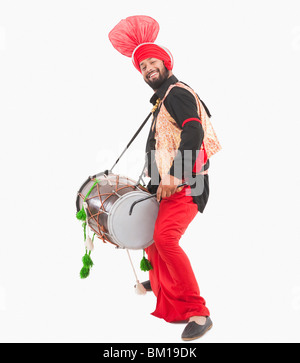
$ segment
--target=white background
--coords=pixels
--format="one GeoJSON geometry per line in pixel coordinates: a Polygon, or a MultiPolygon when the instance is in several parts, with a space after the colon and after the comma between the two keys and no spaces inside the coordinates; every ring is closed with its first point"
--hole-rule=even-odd
{"type": "MultiPolygon", "coordinates": [[[[79,276],[84,249],[81,223],[75,219],[75,202],[77,190],[88,176],[110,168],[151,108],[149,101],[152,92],[127,58],[118,53],[109,42],[108,33],[120,20],[132,15],[150,15],[161,24],[157,43],[170,48],[175,60],[174,75],[194,88],[210,109],[213,125],[224,149],[211,159],[210,178],[211,195],[204,214],[199,213],[182,239],[181,245],[189,256],[214,323],[213,329],[198,342],[300,342],[300,304],[299,187],[299,130],[300,114],[299,99],[300,25],[298,0],[233,1],[169,0],[145,2],[137,1],[0,1],[0,44],[1,200],[0,291],[0,342],[179,342],[184,325],[167,323],[150,315],[155,308],[154,295],[138,296],[133,289],[135,279],[126,253],[98,240],[92,255],[95,264],[88,279],[82,281],[79,276]]],[[[116,172],[137,178],[142,167],[148,124],[116,168],[116,172]]],[[[142,251],[132,253],[137,271],[142,251]]],[[[148,279],[146,273],[138,272],[141,281],[148,279]]]]}

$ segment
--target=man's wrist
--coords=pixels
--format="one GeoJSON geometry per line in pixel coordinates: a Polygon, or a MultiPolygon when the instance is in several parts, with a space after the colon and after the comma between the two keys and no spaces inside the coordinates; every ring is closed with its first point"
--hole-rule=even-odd
{"type": "Polygon", "coordinates": [[[170,174],[166,174],[162,179],[162,184],[165,185],[178,185],[182,183],[182,178],[178,178],[177,176],[170,174]]]}

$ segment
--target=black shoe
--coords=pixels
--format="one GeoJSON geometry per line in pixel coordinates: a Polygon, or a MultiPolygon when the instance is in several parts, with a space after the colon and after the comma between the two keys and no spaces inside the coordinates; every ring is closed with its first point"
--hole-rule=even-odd
{"type": "Polygon", "coordinates": [[[193,340],[199,338],[205,334],[212,326],[213,325],[211,320],[208,316],[204,325],[200,325],[193,321],[188,323],[183,332],[181,336],[182,340],[193,340]]]}
{"type": "MultiPolygon", "coordinates": [[[[152,291],[151,284],[150,285],[150,280],[146,281],[145,281],[141,283],[144,287],[146,290],[147,291],[152,291]]],[[[136,288],[136,284],[134,287],[136,288]]]]}

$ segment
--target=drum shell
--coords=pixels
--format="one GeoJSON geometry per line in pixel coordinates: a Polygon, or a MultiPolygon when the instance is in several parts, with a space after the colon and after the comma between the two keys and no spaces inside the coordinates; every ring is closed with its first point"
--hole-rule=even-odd
{"type": "MultiPolygon", "coordinates": [[[[105,242],[107,241],[117,246],[117,247],[128,248],[118,241],[111,235],[108,224],[108,220],[111,212],[118,202],[118,200],[127,194],[134,191],[142,192],[143,195],[148,196],[149,194],[147,189],[140,185],[136,185],[136,182],[130,178],[114,174],[105,175],[103,172],[93,177],[91,177],[83,184],[78,193],[77,199],[76,201],[77,211],[82,208],[84,199],[87,194],[95,183],[95,177],[99,182],[94,187],[87,198],[86,197],[88,224],[92,231],[105,242]]],[[[156,208],[154,208],[154,213],[156,213],[156,208]]],[[[139,249],[141,248],[131,248],[129,249],[139,249]]]]}

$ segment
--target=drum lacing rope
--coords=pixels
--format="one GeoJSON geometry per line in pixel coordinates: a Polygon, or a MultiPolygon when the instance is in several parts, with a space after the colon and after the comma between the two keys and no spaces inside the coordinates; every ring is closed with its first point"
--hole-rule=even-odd
{"type": "MultiPolygon", "coordinates": [[[[97,188],[99,199],[101,202],[103,208],[103,203],[99,193],[99,183],[100,183],[98,179],[94,178],[94,183],[90,189],[87,193],[85,197],[80,193],[79,195],[83,198],[83,204],[81,210],[78,211],[76,215],[77,219],[84,221],[82,225],[84,230],[84,241],[86,241],[86,231],[88,224],[88,212],[87,214],[88,209],[88,205],[85,203],[88,199],[88,198],[92,191],[95,187],[97,184],[97,188]]],[[[105,232],[99,230],[98,232],[96,231],[92,228],[94,233],[97,233],[104,243],[106,243],[106,240],[104,234],[105,232]]],[[[94,217],[99,215],[92,215],[90,211],[89,210],[91,217],[96,221],[94,222],[99,222],[94,217]]]]}
{"type": "MultiPolygon", "coordinates": [[[[77,219],[84,221],[86,221],[87,216],[83,205],[82,208],[80,211],[78,211],[76,215],[77,219]]],[[[95,181],[94,183],[90,189],[87,193],[85,197],[83,202],[85,202],[87,198],[90,194],[94,188],[98,183],[99,182],[95,177],[95,181]]]]}

